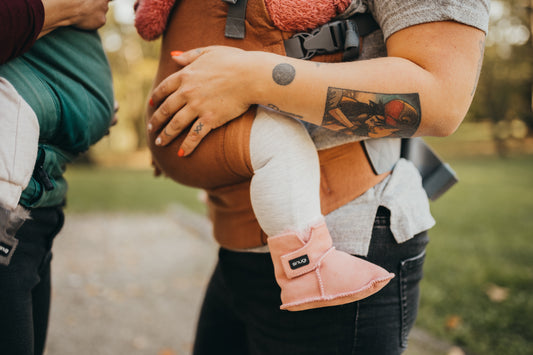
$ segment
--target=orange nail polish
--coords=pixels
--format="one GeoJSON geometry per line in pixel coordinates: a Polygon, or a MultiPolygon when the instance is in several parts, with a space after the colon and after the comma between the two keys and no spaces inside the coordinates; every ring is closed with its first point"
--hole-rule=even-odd
{"type": "Polygon", "coordinates": [[[152,98],[150,98],[149,100],[149,104],[152,108],[154,105],[154,103],[152,98]]]}
{"type": "Polygon", "coordinates": [[[183,157],[185,153],[183,149],[181,147],[178,152],[178,157],[183,157]]]}
{"type": "Polygon", "coordinates": [[[183,51],[171,51],[171,56],[176,57],[177,57],[183,54],[183,51]]]}

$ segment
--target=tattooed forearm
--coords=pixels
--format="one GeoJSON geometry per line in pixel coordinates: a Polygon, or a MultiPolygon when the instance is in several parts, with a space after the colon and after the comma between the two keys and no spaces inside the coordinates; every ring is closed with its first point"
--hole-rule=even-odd
{"type": "Polygon", "coordinates": [[[380,94],[329,87],[323,119],[322,126],[332,130],[339,131],[352,135],[375,138],[386,137],[412,137],[420,124],[421,112],[418,93],[402,94],[380,94]]]}
{"type": "Polygon", "coordinates": [[[291,65],[287,63],[282,63],[275,66],[272,72],[272,77],[275,83],[279,85],[285,86],[290,84],[294,80],[296,72],[295,73],[295,68],[291,65]]]}

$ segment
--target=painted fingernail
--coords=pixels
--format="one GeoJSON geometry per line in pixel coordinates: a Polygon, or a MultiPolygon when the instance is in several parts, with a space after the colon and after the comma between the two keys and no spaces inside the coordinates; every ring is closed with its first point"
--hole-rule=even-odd
{"type": "Polygon", "coordinates": [[[162,141],[160,137],[159,137],[155,140],[155,144],[159,146],[160,144],[161,146],[162,141]]]}
{"type": "Polygon", "coordinates": [[[153,127],[151,123],[148,123],[147,128],[148,131],[151,132],[153,127]]]}
{"type": "Polygon", "coordinates": [[[183,149],[181,147],[178,152],[178,157],[183,157],[185,153],[183,149]]]}
{"type": "Polygon", "coordinates": [[[149,100],[149,104],[152,108],[154,105],[154,103],[152,98],[150,98],[149,100]]]}
{"type": "Polygon", "coordinates": [[[183,54],[183,51],[172,51],[170,52],[171,56],[176,57],[177,57],[183,54]]]}

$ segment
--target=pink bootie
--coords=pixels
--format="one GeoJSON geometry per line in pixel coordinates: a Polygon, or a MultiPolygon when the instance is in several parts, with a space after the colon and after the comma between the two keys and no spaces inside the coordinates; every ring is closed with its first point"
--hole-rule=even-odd
{"type": "Polygon", "coordinates": [[[281,289],[281,296],[282,304],[280,308],[295,311],[345,304],[365,298],[377,292],[387,284],[395,275],[378,266],[364,260],[336,250],[332,245],[331,237],[325,223],[321,223],[311,229],[309,240],[305,242],[296,234],[285,234],[268,238],[268,243],[275,270],[275,277],[281,289]]]}

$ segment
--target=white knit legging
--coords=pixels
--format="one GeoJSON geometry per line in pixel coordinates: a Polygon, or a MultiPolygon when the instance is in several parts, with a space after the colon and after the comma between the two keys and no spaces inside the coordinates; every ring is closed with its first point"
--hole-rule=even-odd
{"type": "Polygon", "coordinates": [[[251,161],[254,173],[251,183],[251,198],[253,210],[260,225],[269,237],[274,236],[287,232],[300,232],[323,220],[320,207],[320,169],[316,148],[304,126],[298,121],[259,106],[252,126],[250,140],[250,149],[251,161]]]}

